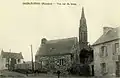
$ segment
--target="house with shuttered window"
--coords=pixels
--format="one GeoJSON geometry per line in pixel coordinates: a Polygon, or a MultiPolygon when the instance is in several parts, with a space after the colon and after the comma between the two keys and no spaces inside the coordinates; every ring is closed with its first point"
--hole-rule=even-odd
{"type": "Polygon", "coordinates": [[[107,27],[103,27],[103,35],[93,44],[94,54],[94,66],[95,76],[115,76],[120,77],[120,27],[115,28],[107,27]]]}
{"type": "Polygon", "coordinates": [[[6,52],[2,50],[0,56],[0,70],[6,70],[4,69],[9,70],[14,70],[15,68],[15,64],[23,63],[23,59],[22,52],[18,53],[12,52],[6,52]]]}

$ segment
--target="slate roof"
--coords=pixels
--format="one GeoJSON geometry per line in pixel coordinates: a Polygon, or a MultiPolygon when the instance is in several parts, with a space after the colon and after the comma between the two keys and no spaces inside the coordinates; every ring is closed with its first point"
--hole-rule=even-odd
{"type": "Polygon", "coordinates": [[[59,55],[66,54],[70,54],[73,47],[75,45],[78,43],[77,37],[70,37],[72,38],[67,38],[61,39],[51,40],[47,41],[45,45],[41,46],[40,47],[37,52],[36,55],[42,55],[40,56],[49,55],[59,55]]]}
{"type": "Polygon", "coordinates": [[[103,43],[110,41],[115,40],[120,38],[120,27],[116,27],[118,28],[112,28],[114,29],[110,30],[106,33],[101,36],[93,45],[93,46],[103,43]]]}
{"type": "Polygon", "coordinates": [[[2,52],[4,51],[1,52],[2,58],[10,58],[19,59],[23,59],[22,53],[18,53],[8,52],[2,52]]]}

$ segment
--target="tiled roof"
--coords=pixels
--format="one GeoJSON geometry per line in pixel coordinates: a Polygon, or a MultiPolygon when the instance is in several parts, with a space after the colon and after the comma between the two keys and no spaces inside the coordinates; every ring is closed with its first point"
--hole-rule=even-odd
{"type": "Polygon", "coordinates": [[[120,37],[120,27],[116,27],[118,28],[112,28],[114,29],[110,30],[106,33],[101,36],[93,45],[93,46],[103,43],[117,39],[119,39],[120,37]]]}
{"type": "Polygon", "coordinates": [[[58,55],[67,54],[71,53],[72,47],[78,43],[77,37],[72,37],[72,38],[58,39],[54,40],[50,40],[46,42],[46,44],[41,46],[38,50],[36,55],[58,55]]]}
{"type": "Polygon", "coordinates": [[[19,59],[23,59],[22,53],[18,53],[8,52],[1,51],[3,52],[1,52],[2,58],[12,58],[19,59]]]}

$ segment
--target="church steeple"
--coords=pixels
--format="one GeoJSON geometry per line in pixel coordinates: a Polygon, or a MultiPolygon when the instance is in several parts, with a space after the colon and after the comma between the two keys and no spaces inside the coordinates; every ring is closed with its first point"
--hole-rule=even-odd
{"type": "Polygon", "coordinates": [[[86,20],[84,12],[84,8],[82,6],[82,10],[80,22],[80,27],[84,27],[82,26],[87,27],[86,20]]]}
{"type": "Polygon", "coordinates": [[[84,7],[82,7],[82,9],[81,18],[85,18],[84,11],[84,7]]]}
{"type": "Polygon", "coordinates": [[[86,47],[88,42],[87,39],[87,27],[86,20],[84,12],[84,8],[82,7],[81,19],[80,20],[79,34],[79,41],[80,47],[83,47],[84,49],[85,45],[86,47]]]}

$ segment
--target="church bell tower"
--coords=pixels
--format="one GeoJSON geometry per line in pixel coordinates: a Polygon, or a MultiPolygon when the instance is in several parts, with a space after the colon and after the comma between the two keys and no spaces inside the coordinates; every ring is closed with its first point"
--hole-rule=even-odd
{"type": "Polygon", "coordinates": [[[80,49],[86,48],[88,43],[87,36],[87,27],[86,20],[84,12],[84,8],[82,6],[82,11],[81,16],[79,30],[79,43],[80,49]]]}

